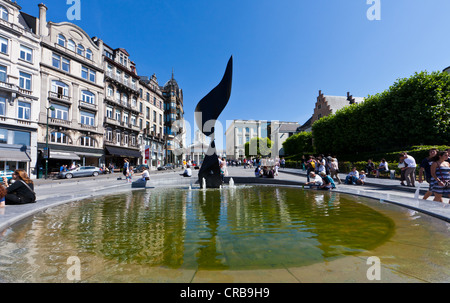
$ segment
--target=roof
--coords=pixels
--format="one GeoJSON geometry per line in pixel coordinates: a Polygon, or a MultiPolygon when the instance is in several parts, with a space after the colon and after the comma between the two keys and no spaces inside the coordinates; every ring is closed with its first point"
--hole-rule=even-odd
{"type": "Polygon", "coordinates": [[[291,123],[289,124],[281,124],[279,131],[281,133],[295,133],[300,126],[298,123],[291,123]]]}
{"type": "MultiPolygon", "coordinates": [[[[336,113],[336,111],[337,111],[349,105],[350,105],[350,103],[348,99],[348,97],[340,96],[329,96],[325,95],[324,97],[332,113],[336,113]]],[[[355,101],[355,103],[361,103],[366,99],[359,97],[352,97],[355,101]]]]}

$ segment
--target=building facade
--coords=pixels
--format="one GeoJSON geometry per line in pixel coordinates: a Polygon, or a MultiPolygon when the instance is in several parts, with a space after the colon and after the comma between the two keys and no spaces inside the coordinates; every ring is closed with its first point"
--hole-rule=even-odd
{"type": "Polygon", "coordinates": [[[334,114],[339,110],[345,107],[355,103],[360,103],[364,101],[364,98],[358,97],[353,97],[348,91],[346,96],[334,96],[324,95],[320,90],[318,98],[317,96],[317,101],[315,105],[314,111],[310,125],[314,124],[314,122],[324,117],[334,114]]]}
{"type": "Polygon", "coordinates": [[[130,60],[130,55],[125,49],[121,48],[114,49],[105,44],[102,40],[93,37],[93,39],[103,51],[103,61],[105,73],[104,116],[103,116],[105,155],[107,165],[112,164],[116,167],[122,167],[125,159],[128,159],[132,166],[142,164],[142,157],[140,147],[139,139],[141,131],[139,124],[141,113],[138,102],[139,94],[139,76],[137,75],[135,63],[130,60]]]}
{"type": "Polygon", "coordinates": [[[186,161],[186,142],[183,99],[183,92],[174,78],[174,74],[172,72],[172,77],[162,88],[164,100],[164,130],[166,137],[166,151],[165,162],[180,166],[185,159],[186,161]]]}
{"type": "Polygon", "coordinates": [[[47,6],[39,4],[40,14],[39,12],[41,43],[41,58],[40,67],[41,71],[39,129],[38,134],[39,163],[42,168],[48,157],[49,172],[58,172],[60,166],[65,164],[69,166],[74,164],[94,166],[100,166],[104,163],[103,140],[103,124],[104,74],[101,49],[94,43],[86,32],[74,24],[66,22],[59,23],[47,22],[47,6]],[[50,150],[47,155],[47,144],[50,150]]]}
{"type": "Polygon", "coordinates": [[[32,178],[36,178],[38,172],[36,168],[37,160],[37,136],[39,112],[40,62],[40,40],[38,30],[38,19],[21,12],[21,8],[16,2],[1,0],[0,5],[0,171],[13,171],[17,169],[24,169],[32,178]]]}
{"type": "Polygon", "coordinates": [[[245,144],[249,142],[254,138],[269,138],[272,142],[270,157],[275,158],[284,155],[283,149],[282,145],[286,139],[295,134],[297,129],[300,125],[296,122],[265,121],[259,120],[234,120],[230,125],[226,131],[226,154],[228,159],[233,160],[243,160],[245,157],[245,144]]]}
{"type": "Polygon", "coordinates": [[[140,77],[139,86],[139,109],[140,111],[139,126],[142,131],[141,137],[140,137],[142,157],[151,170],[155,170],[160,166],[164,166],[165,148],[164,121],[164,100],[162,92],[157,80],[156,74],[149,78],[144,76],[140,77]]]}

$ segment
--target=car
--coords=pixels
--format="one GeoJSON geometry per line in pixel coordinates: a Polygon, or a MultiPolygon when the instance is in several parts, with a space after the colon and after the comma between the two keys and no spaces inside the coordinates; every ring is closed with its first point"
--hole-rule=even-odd
{"type": "Polygon", "coordinates": [[[166,164],[166,165],[158,167],[159,172],[160,171],[165,170],[169,170],[174,169],[174,166],[171,164],[166,164]]]}
{"type": "Polygon", "coordinates": [[[136,173],[143,172],[146,168],[148,171],[149,167],[148,165],[138,165],[133,171],[136,173]]]}
{"type": "Polygon", "coordinates": [[[13,178],[12,177],[13,171],[9,170],[5,170],[7,171],[0,171],[0,182],[4,181],[3,180],[3,177],[6,177],[8,181],[9,180],[13,178]]]}
{"type": "Polygon", "coordinates": [[[82,166],[71,170],[59,173],[59,178],[64,179],[70,179],[78,177],[89,177],[91,176],[96,177],[101,174],[102,174],[102,170],[100,168],[92,166],[82,166]]]}

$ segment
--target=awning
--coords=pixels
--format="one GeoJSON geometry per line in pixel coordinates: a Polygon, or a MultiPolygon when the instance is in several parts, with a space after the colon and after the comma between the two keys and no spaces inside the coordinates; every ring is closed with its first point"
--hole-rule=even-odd
{"type": "Polygon", "coordinates": [[[27,162],[31,162],[29,156],[27,156],[26,152],[23,152],[18,149],[7,150],[1,149],[0,152],[0,161],[8,161],[27,162]]]}
{"type": "Polygon", "coordinates": [[[99,153],[94,153],[80,152],[76,152],[77,155],[81,157],[89,157],[100,158],[104,155],[99,153]]]}
{"type": "Polygon", "coordinates": [[[111,147],[107,146],[106,149],[110,155],[113,155],[123,157],[128,157],[141,158],[142,156],[141,152],[139,151],[121,148],[115,147],[111,147]]]}
{"type": "Polygon", "coordinates": [[[50,159],[67,160],[80,160],[80,157],[76,154],[72,152],[63,151],[55,150],[50,149],[50,159]]]}

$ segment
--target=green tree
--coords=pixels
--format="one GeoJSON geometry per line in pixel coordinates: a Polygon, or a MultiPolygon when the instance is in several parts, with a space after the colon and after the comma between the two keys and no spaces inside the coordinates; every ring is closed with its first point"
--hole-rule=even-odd
{"type": "Polygon", "coordinates": [[[286,155],[294,155],[302,153],[309,153],[313,152],[312,137],[312,133],[310,132],[301,132],[299,133],[294,135],[288,138],[283,144],[284,151],[286,155]]]}
{"type": "Polygon", "coordinates": [[[252,139],[244,145],[245,149],[245,156],[248,157],[256,157],[254,156],[263,157],[270,156],[272,151],[271,149],[272,147],[272,141],[268,138],[261,138],[257,137],[252,139]]]}

